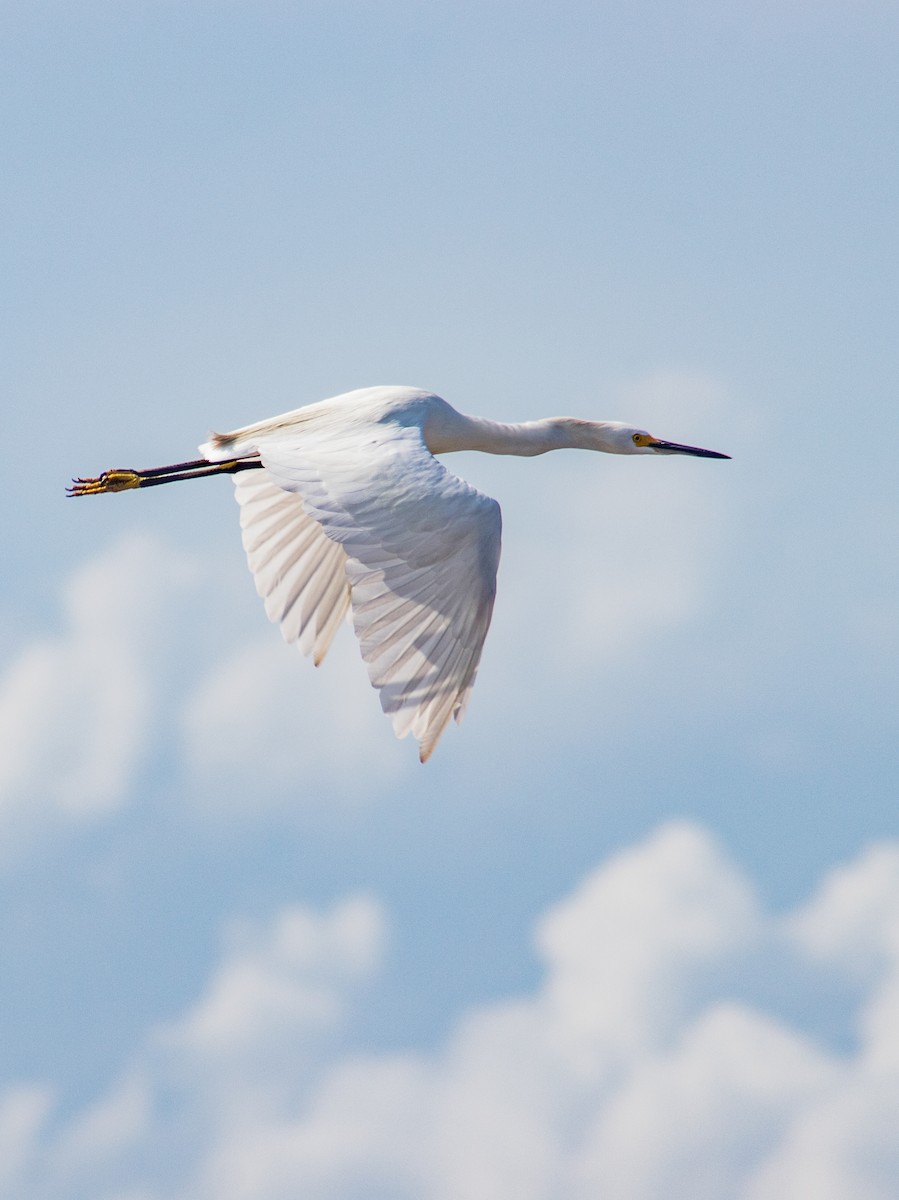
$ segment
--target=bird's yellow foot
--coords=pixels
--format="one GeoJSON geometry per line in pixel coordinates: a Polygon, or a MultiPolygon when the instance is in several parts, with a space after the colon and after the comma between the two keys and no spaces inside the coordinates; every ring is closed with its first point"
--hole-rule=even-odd
{"type": "Polygon", "coordinates": [[[66,492],[71,496],[79,496],[121,491],[141,487],[142,476],[133,470],[123,469],[115,469],[103,473],[97,478],[76,478],[66,492]]]}

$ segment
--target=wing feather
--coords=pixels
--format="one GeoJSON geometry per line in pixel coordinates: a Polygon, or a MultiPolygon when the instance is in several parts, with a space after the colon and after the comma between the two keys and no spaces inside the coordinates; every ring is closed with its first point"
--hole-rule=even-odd
{"type": "Polygon", "coordinates": [[[297,643],[303,654],[312,654],[317,665],[321,662],[350,603],[350,592],[346,572],[346,555],[341,546],[328,537],[320,524],[306,513],[300,496],[286,491],[270,479],[266,470],[240,472],[234,476],[236,498],[241,507],[242,540],[259,594],[264,598],[268,617],[279,625],[287,643],[297,643]]]}
{"type": "MultiPolygon", "coordinates": [[[[370,679],[400,738],[411,732],[419,740],[421,761],[426,761],[450,718],[460,719],[471,691],[492,613],[501,537],[501,518],[498,504],[452,474],[428,452],[418,427],[384,422],[361,422],[337,435],[308,428],[295,442],[282,436],[253,439],[266,469],[236,476],[238,484],[249,475],[266,475],[266,494],[242,500],[252,519],[258,576],[266,579],[262,562],[268,540],[283,514],[269,488],[281,489],[296,506],[297,519],[316,522],[341,556],[351,590],[353,622],[370,679]]],[[[314,575],[299,570],[306,559],[301,556],[286,589],[302,603],[314,575]]],[[[282,609],[282,592],[273,581],[268,591],[282,609]]]]}

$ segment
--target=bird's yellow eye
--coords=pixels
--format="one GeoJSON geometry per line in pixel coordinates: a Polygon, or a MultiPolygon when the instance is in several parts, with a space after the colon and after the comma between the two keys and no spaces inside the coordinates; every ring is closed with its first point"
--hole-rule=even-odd
{"type": "Polygon", "coordinates": [[[650,439],[648,435],[641,433],[635,433],[632,438],[635,445],[642,446],[649,444],[650,439]]]}

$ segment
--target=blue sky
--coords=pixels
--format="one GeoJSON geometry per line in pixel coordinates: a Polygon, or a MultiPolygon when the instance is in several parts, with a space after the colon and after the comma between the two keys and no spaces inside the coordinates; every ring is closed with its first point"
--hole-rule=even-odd
{"type": "Polygon", "coordinates": [[[54,3],[0,4],[4,167],[0,180],[7,503],[0,598],[0,1195],[135,1200],[163,1197],[553,1197],[889,1197],[899,1177],[890,1114],[899,1120],[899,940],[897,444],[897,12],[889,3],[436,3],[54,3]],[[374,382],[430,387],[461,410],[509,420],[556,414],[628,420],[667,438],[728,451],[732,463],[554,454],[531,461],[457,455],[448,464],[503,504],[504,548],[495,616],[470,710],[424,769],[380,714],[348,629],[319,672],[282,644],[253,593],[228,480],[75,503],[62,499],[70,476],[189,459],[205,435],[374,382]]]}

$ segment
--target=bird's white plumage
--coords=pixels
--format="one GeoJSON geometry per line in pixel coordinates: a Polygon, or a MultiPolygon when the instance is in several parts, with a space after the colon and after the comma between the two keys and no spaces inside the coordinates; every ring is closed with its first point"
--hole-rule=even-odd
{"type": "MultiPolygon", "coordinates": [[[[492,612],[500,551],[501,521],[499,505],[446,470],[433,456],[463,449],[530,457],[565,448],[620,454],[681,454],[720,459],[728,455],[662,440],[626,423],[558,417],[511,424],[461,414],[436,395],[411,387],[363,388],[221,435],[199,448],[206,461],[234,472],[245,548],[269,617],[280,623],[284,637],[320,662],[348,605],[370,678],[399,737],[412,732],[426,761],[451,716],[460,720],[472,688],[492,612]]],[[[191,462],[148,472],[118,471],[75,483],[74,494],[119,490],[212,473],[191,462]]]]}
{"type": "Polygon", "coordinates": [[[465,450],[530,457],[565,448],[620,454],[678,454],[721,459],[728,455],[660,439],[626,423],[559,417],[509,424],[461,414],[435,394],[407,387],[382,386],[349,392],[225,434],[217,434],[199,449],[204,459],[141,471],[120,468],[72,481],[71,496],[103,494],[225,473],[234,474],[244,546],[269,618],[279,623],[284,637],[320,663],[346,610],[350,608],[369,676],[398,735],[414,734],[425,762],[450,718],[461,718],[472,688],[492,613],[501,540],[501,518],[498,504],[446,470],[433,455],[465,450]]]}
{"type": "Polygon", "coordinates": [[[422,761],[426,760],[451,717],[460,720],[472,687],[492,612],[500,550],[501,517],[498,504],[449,472],[428,450],[423,436],[424,408],[440,399],[409,389],[399,405],[366,404],[361,393],[354,405],[310,406],[296,424],[279,419],[234,433],[203,452],[218,457],[259,453],[264,470],[244,472],[234,477],[249,563],[270,619],[280,622],[285,638],[320,660],[348,603],[370,679],[399,737],[411,733],[419,742],[422,761]]]}
{"type": "Polygon", "coordinates": [[[328,538],[320,524],[305,513],[301,496],[284,490],[272,481],[265,470],[254,470],[234,476],[236,498],[241,507],[242,540],[259,594],[263,597],[268,618],[279,624],[285,641],[297,644],[300,650],[320,664],[350,603],[350,590],[346,574],[346,555],[341,546],[328,538]]]}

